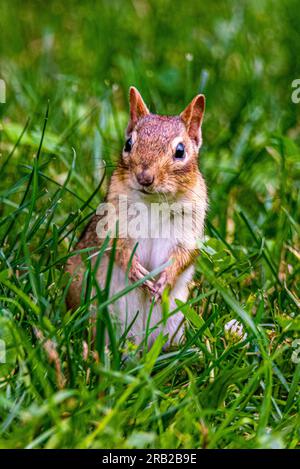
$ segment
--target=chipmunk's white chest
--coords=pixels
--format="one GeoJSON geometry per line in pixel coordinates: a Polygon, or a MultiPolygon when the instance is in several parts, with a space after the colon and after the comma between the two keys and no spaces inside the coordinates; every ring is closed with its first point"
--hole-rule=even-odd
{"type": "MultiPolygon", "coordinates": [[[[142,227],[140,234],[133,238],[137,244],[137,254],[143,266],[150,271],[152,271],[168,261],[172,252],[179,244],[184,246],[189,249],[194,249],[196,246],[197,233],[195,220],[192,220],[193,212],[192,208],[187,205],[183,208],[183,204],[161,203],[144,203],[143,208],[143,212],[140,224],[142,227]]],[[[202,227],[201,225],[198,235],[199,237],[202,227]]]]}
{"type": "MultiPolygon", "coordinates": [[[[188,249],[195,249],[196,241],[202,234],[204,210],[195,211],[192,207],[189,212],[199,214],[199,220],[191,221],[188,217],[181,219],[178,207],[167,204],[159,203],[145,199],[131,200],[132,205],[126,205],[126,224],[119,224],[121,228],[125,225],[127,236],[131,238],[137,246],[136,251],[140,264],[150,272],[162,266],[169,261],[175,248],[181,245],[188,249]]],[[[131,333],[138,343],[145,335],[145,330],[149,321],[149,327],[159,326],[151,335],[152,342],[160,330],[167,331],[170,338],[176,336],[175,342],[179,340],[183,332],[182,320],[184,315],[179,311],[169,317],[167,325],[162,324],[161,304],[151,305],[152,299],[150,294],[138,288],[121,297],[113,306],[112,311],[120,324],[122,333],[132,321],[131,333]]],[[[169,294],[170,311],[177,309],[176,298],[183,302],[187,300],[189,283],[192,279],[195,267],[191,265],[178,275],[176,282],[169,294]]],[[[111,294],[117,293],[126,287],[128,283],[125,272],[115,264],[111,286],[111,294]]]]}
{"type": "Polygon", "coordinates": [[[156,269],[166,263],[169,259],[169,254],[172,250],[173,247],[175,247],[176,243],[173,239],[166,239],[158,238],[156,239],[143,239],[139,240],[139,246],[137,252],[142,264],[150,271],[156,269]]]}
{"type": "Polygon", "coordinates": [[[148,217],[148,237],[140,236],[135,239],[136,243],[138,243],[137,254],[142,264],[147,270],[151,271],[161,266],[169,260],[169,254],[176,245],[177,241],[174,235],[174,224],[168,213],[161,212],[159,217],[151,216],[151,212],[148,217]]]}

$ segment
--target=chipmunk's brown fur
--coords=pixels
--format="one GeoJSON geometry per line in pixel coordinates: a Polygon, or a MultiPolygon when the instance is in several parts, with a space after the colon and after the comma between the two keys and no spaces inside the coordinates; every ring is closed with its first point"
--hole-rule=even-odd
{"type": "MultiPolygon", "coordinates": [[[[161,321],[160,299],[164,289],[168,287],[171,307],[176,307],[175,298],[186,301],[188,294],[188,285],[193,275],[193,263],[197,250],[196,240],[202,237],[207,201],[205,183],[198,168],[198,152],[202,142],[201,127],[205,104],[204,96],[199,94],[179,116],[166,116],[154,115],[150,113],[137,90],[133,86],[130,90],[130,117],[126,134],[128,141],[123,152],[121,160],[112,177],[107,196],[107,202],[113,204],[119,217],[118,202],[120,194],[128,197],[129,203],[142,203],[149,208],[153,202],[181,203],[192,203],[195,220],[189,230],[179,239],[175,235],[168,239],[125,236],[118,239],[116,256],[111,287],[113,293],[122,290],[126,284],[126,271],[132,256],[128,278],[133,282],[141,279],[149,272],[170,260],[170,265],[165,268],[157,279],[144,281],[143,288],[134,290],[114,304],[110,310],[123,331],[139,311],[138,317],[132,327],[131,334],[137,342],[142,341],[152,298],[156,300],[150,323],[153,327],[161,321]],[[184,158],[176,158],[178,148],[184,148],[184,158]],[[133,258],[131,253],[138,242],[138,246],[133,258]]],[[[68,294],[68,307],[79,306],[84,267],[81,256],[77,255],[70,258],[67,268],[74,278],[68,294]]],[[[160,329],[169,334],[168,344],[180,341],[183,332],[182,313],[178,312],[168,319],[167,324],[161,324],[151,334],[152,342],[160,329]]],[[[79,249],[101,245],[96,230],[101,216],[95,214],[75,248],[79,249]]],[[[99,284],[103,286],[110,253],[106,253],[101,263],[98,276],[99,284]]]]}

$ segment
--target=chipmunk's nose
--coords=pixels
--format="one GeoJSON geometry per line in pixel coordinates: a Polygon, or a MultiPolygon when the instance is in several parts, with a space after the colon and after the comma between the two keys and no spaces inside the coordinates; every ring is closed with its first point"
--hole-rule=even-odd
{"type": "Polygon", "coordinates": [[[152,184],[154,180],[154,176],[147,171],[145,170],[143,170],[143,171],[137,174],[136,177],[139,184],[146,187],[151,185],[152,184]]]}

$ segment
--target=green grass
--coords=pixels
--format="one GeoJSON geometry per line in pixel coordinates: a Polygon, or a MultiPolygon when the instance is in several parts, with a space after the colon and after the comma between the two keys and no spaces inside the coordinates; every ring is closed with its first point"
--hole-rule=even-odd
{"type": "Polygon", "coordinates": [[[292,361],[293,342],[299,335],[299,185],[300,154],[299,107],[291,102],[291,82],[298,77],[300,54],[299,27],[300,15],[297,1],[270,2],[185,2],[143,0],[88,3],[68,0],[48,2],[46,9],[41,2],[2,1],[0,8],[0,76],[7,84],[7,103],[0,105],[0,211],[0,338],[6,342],[7,364],[0,364],[0,447],[57,448],[299,448],[299,392],[300,366],[292,361]],[[94,272],[89,265],[80,309],[67,313],[64,300],[69,281],[63,267],[77,238],[103,196],[121,148],[127,117],[127,89],[135,83],[153,112],[178,113],[199,90],[207,96],[203,146],[199,164],[208,184],[210,205],[206,229],[207,238],[197,264],[196,286],[187,305],[179,305],[188,320],[186,344],[176,351],[162,353],[163,338],[159,338],[150,352],[141,353],[125,341],[117,341],[106,310],[112,299],[108,290],[97,292],[99,303],[98,327],[109,329],[114,346],[107,351],[99,333],[98,349],[101,362],[83,354],[83,338],[90,338],[89,311],[94,272]],[[225,340],[224,324],[234,318],[242,322],[248,338],[240,344],[225,340]]]}

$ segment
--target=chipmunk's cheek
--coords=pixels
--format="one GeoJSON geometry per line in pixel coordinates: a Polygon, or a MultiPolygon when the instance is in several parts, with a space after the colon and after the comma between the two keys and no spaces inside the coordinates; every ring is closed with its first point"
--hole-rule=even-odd
{"type": "Polygon", "coordinates": [[[153,186],[155,190],[159,192],[163,190],[164,186],[164,178],[159,175],[156,178],[153,186]]]}

